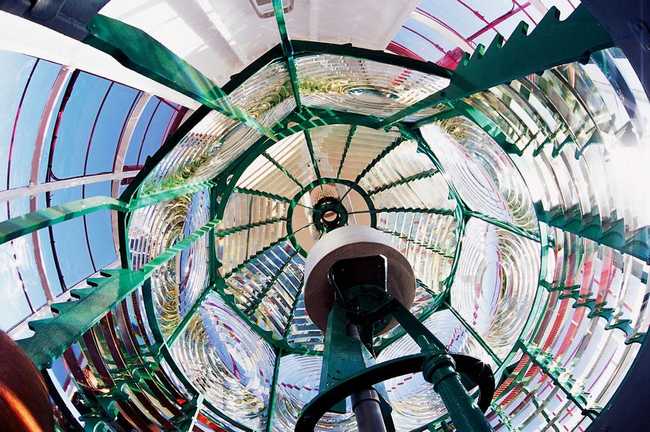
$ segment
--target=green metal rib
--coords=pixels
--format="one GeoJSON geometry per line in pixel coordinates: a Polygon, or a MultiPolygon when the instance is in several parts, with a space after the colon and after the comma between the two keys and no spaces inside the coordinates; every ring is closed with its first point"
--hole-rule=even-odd
{"type": "Polygon", "coordinates": [[[540,238],[539,234],[531,232],[527,230],[517,226],[511,223],[503,221],[473,210],[465,209],[464,212],[468,217],[474,217],[481,220],[505,230],[513,233],[522,237],[532,240],[536,242],[540,242],[540,238]]]}
{"type": "Polygon", "coordinates": [[[439,172],[436,168],[414,174],[410,176],[404,177],[397,180],[381,186],[377,188],[371,190],[367,192],[369,196],[371,196],[389,189],[402,185],[415,181],[423,179],[432,177],[439,173],[439,172]]]}
{"type": "Polygon", "coordinates": [[[593,241],[639,259],[650,264],[650,226],[642,226],[630,233],[626,233],[626,224],[623,218],[618,219],[603,217],[597,212],[583,213],[578,205],[572,207],[565,210],[561,207],[556,207],[545,211],[541,202],[535,202],[535,209],[538,219],[547,225],[593,241]]]}
{"type": "Polygon", "coordinates": [[[546,70],[559,65],[578,61],[586,61],[591,53],[615,46],[608,33],[591,15],[582,3],[572,14],[563,21],[559,20],[560,12],[553,6],[528,36],[527,33],[528,25],[522,20],[505,44],[500,34],[495,37],[486,51],[480,45],[470,58],[465,57],[452,75],[450,85],[444,89],[433,94],[385,119],[384,126],[388,126],[422,110],[444,102],[460,100],[475,93],[528,75],[546,70]],[[546,48],[553,45],[552,51],[546,48]]]}
{"type": "Polygon", "coordinates": [[[298,254],[298,250],[294,250],[288,257],[286,261],[284,262],[267,282],[261,291],[257,293],[256,298],[252,300],[250,304],[245,308],[244,313],[248,315],[254,314],[268,292],[272,289],[274,285],[285,270],[292,261],[294,257],[298,254]]]}
{"type": "Polygon", "coordinates": [[[254,228],[262,226],[276,223],[286,221],[286,217],[275,217],[256,222],[245,224],[230,228],[216,231],[215,235],[221,238],[226,237],[241,231],[250,230],[254,228]]]}
{"type": "Polygon", "coordinates": [[[597,410],[588,407],[588,403],[587,396],[582,392],[578,392],[573,388],[576,384],[573,377],[565,378],[565,374],[566,370],[554,361],[552,354],[544,352],[540,348],[526,345],[522,340],[518,342],[519,349],[528,356],[532,363],[539,367],[541,371],[551,379],[557,388],[559,388],[571,402],[572,402],[581,410],[583,414],[593,419],[599,414],[597,410]]]}
{"type": "Polygon", "coordinates": [[[10,241],[43,228],[49,227],[68,220],[84,216],[101,210],[112,210],[120,212],[127,212],[161,202],[172,200],[176,198],[203,190],[213,185],[212,181],[183,186],[136,199],[128,204],[115,198],[104,196],[91,197],[39,210],[9,219],[0,223],[0,244],[10,241]]]}
{"type": "Polygon", "coordinates": [[[161,190],[148,194],[139,193],[136,198],[129,201],[129,209],[132,210],[156,204],[160,202],[167,201],[186,195],[195,193],[216,186],[216,183],[212,181],[197,182],[199,183],[185,184],[177,187],[161,190]]]}
{"type": "Polygon", "coordinates": [[[287,65],[291,87],[297,110],[300,111],[302,106],[299,89],[299,83],[295,64],[293,47],[290,39],[289,39],[285,21],[283,3],[282,5],[282,0],[272,0],[273,7],[281,42],[280,43],[287,65]]]}
{"type": "Polygon", "coordinates": [[[356,125],[351,125],[347,136],[343,152],[337,172],[336,179],[340,178],[341,173],[345,160],[353,138],[355,133],[356,133],[357,127],[356,125]]]}
{"type": "Polygon", "coordinates": [[[606,321],[605,330],[621,330],[625,335],[624,344],[629,345],[635,343],[643,344],[646,336],[646,332],[635,330],[632,325],[632,320],[617,318],[621,315],[612,307],[609,307],[607,301],[600,301],[591,294],[580,294],[581,289],[581,285],[563,286],[554,286],[543,280],[540,285],[550,292],[559,292],[558,300],[573,299],[572,308],[585,308],[589,310],[588,319],[601,318],[606,321]]]}
{"type": "Polygon", "coordinates": [[[345,112],[325,108],[309,107],[303,106],[303,110],[299,112],[296,111],[292,120],[297,122],[301,128],[297,130],[310,129],[316,127],[334,124],[342,124],[362,126],[377,129],[381,129],[382,125],[380,118],[375,116],[345,112]]]}
{"type": "MultiPolygon", "coordinates": [[[[391,152],[395,149],[406,140],[401,136],[396,138],[393,142],[381,151],[355,178],[354,183],[358,184],[362,178],[366,175],[385,157],[391,152]]],[[[353,189],[349,189],[338,199],[342,202],[353,189]]]]}
{"type": "Polygon", "coordinates": [[[377,213],[401,213],[399,212],[408,213],[419,213],[428,214],[449,215],[447,216],[455,215],[455,211],[451,209],[424,208],[409,208],[396,207],[392,208],[379,208],[374,211],[377,213]]]}
{"type": "Polygon", "coordinates": [[[318,164],[318,161],[315,155],[313,144],[309,130],[304,130],[304,135],[306,144],[310,157],[311,162],[317,179],[319,180],[322,178],[318,164]]]}
{"type": "Polygon", "coordinates": [[[121,201],[110,197],[100,196],[74,201],[60,205],[43,209],[20,216],[9,219],[0,223],[0,244],[7,242],[46,227],[102,210],[114,210],[123,212],[128,211],[129,207],[121,201]]]}
{"type": "Polygon", "coordinates": [[[167,346],[171,347],[187,327],[196,313],[207,297],[210,293],[216,291],[216,285],[208,285],[201,293],[197,299],[186,313],[181,321],[175,328],[171,335],[167,338],[166,343],[167,346]]]}
{"type": "MultiPolygon", "coordinates": [[[[433,300],[423,308],[417,316],[418,321],[423,322],[434,314],[435,312],[443,310],[447,307],[445,303],[448,296],[448,292],[438,293],[433,292],[429,287],[420,280],[416,278],[416,285],[423,288],[423,289],[433,296],[433,300]]],[[[400,326],[394,331],[394,334],[388,337],[380,337],[379,342],[374,347],[377,353],[383,350],[397,340],[406,335],[406,330],[400,326]]]]}
{"type": "Polygon", "coordinates": [[[227,426],[234,426],[243,431],[244,432],[256,432],[253,430],[246,426],[227,415],[217,408],[208,400],[204,400],[203,403],[210,411],[230,424],[227,426]]]}
{"type": "Polygon", "coordinates": [[[355,179],[354,183],[359,183],[360,180],[367,175],[369,171],[373,169],[379,162],[391,152],[395,149],[406,140],[401,136],[396,139],[376,156],[359,174],[355,179]]]}
{"type": "Polygon", "coordinates": [[[147,263],[143,266],[143,270],[148,276],[157,268],[166,263],[176,256],[181,251],[188,248],[199,239],[209,232],[213,232],[215,228],[220,222],[218,219],[213,219],[174,245],[170,247],[158,256],[147,263]]]}
{"type": "Polygon", "coordinates": [[[428,250],[444,258],[453,259],[455,255],[447,253],[435,247],[419,241],[417,241],[410,236],[406,234],[397,231],[393,231],[377,227],[376,229],[383,232],[391,235],[401,240],[404,240],[414,245],[421,247],[426,250],[428,250]]]}
{"type": "Polygon", "coordinates": [[[279,170],[292,181],[300,188],[303,188],[303,186],[286,168],[277,161],[269,154],[266,151],[261,154],[279,170]]]}
{"type": "Polygon", "coordinates": [[[266,432],[271,432],[273,429],[273,414],[274,414],[277,396],[277,387],[279,376],[280,365],[283,353],[282,349],[276,349],[275,352],[276,355],[274,365],[274,370],[271,382],[270,389],[270,394],[268,399],[267,410],[267,420],[265,428],[266,432]]]}
{"type": "Polygon", "coordinates": [[[223,274],[223,279],[226,280],[234,274],[238,272],[244,268],[253,261],[271,249],[284,241],[288,241],[291,235],[286,235],[279,238],[263,248],[258,251],[224,275],[223,274]]]}
{"type": "Polygon", "coordinates": [[[289,203],[292,202],[290,198],[283,196],[264,191],[253,189],[239,187],[235,187],[232,192],[262,197],[278,201],[289,203]]]}
{"type": "Polygon", "coordinates": [[[452,306],[450,300],[445,302],[446,307],[466,329],[472,336],[477,342],[488,354],[499,367],[503,362],[500,358],[483,339],[476,331],[461,315],[456,309],[452,306]]]}
{"type": "MultiPolygon", "coordinates": [[[[296,68],[292,43],[288,36],[285,20],[282,0],[273,0],[274,13],[279,31],[281,42],[280,43],[287,66],[290,79],[290,83],[293,95],[296,105],[296,111],[300,112],[303,108],[300,95],[300,86],[296,68]]],[[[320,180],[321,176],[317,160],[314,152],[313,145],[309,131],[305,130],[303,132],[314,170],[317,178],[320,180]]]]}
{"type": "Polygon", "coordinates": [[[237,107],[231,104],[225,92],[199,71],[142,30],[118,20],[98,14],[90,22],[88,26],[89,35],[82,42],[109,54],[126,67],[144,75],[160,83],[180,92],[205,105],[233,119],[243,123],[272,139],[277,139],[270,129],[263,126],[249,114],[237,107]]]}

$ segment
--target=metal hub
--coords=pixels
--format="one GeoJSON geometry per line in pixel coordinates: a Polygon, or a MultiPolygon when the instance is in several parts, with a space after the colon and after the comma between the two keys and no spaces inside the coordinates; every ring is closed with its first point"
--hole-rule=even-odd
{"type": "Polygon", "coordinates": [[[316,227],[321,233],[325,233],[337,228],[347,225],[348,221],[348,212],[347,210],[340,200],[334,197],[323,197],[314,207],[312,217],[316,227]]]}

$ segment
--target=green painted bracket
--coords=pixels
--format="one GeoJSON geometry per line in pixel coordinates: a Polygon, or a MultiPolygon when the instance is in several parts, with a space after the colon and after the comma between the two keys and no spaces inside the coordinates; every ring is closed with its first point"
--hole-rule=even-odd
{"type": "Polygon", "coordinates": [[[287,203],[291,203],[291,199],[287,197],[260,190],[246,188],[236,187],[232,189],[234,193],[238,193],[250,195],[258,196],[270,199],[287,203]]]}
{"type": "MultiPolygon", "coordinates": [[[[432,301],[424,307],[422,311],[416,316],[416,319],[421,322],[425,321],[436,312],[447,309],[450,302],[450,294],[448,289],[437,295],[436,295],[418,279],[415,280],[418,287],[422,287],[434,297],[432,301]]],[[[407,334],[406,330],[401,325],[390,332],[390,336],[380,336],[374,339],[374,351],[378,354],[394,342],[407,334]]]]}
{"type": "MultiPolygon", "coordinates": [[[[323,392],[359,372],[374,364],[372,356],[362,343],[348,335],[346,329],[347,318],[345,310],[336,304],[331,309],[328,319],[328,326],[325,335],[323,360],[320,379],[319,392],[323,392]]],[[[344,399],[333,405],[330,411],[337,413],[346,413],[346,400],[344,399]]]]}
{"type": "Polygon", "coordinates": [[[215,235],[221,238],[229,236],[238,232],[249,230],[258,227],[262,226],[286,221],[286,217],[276,217],[259,221],[226,229],[216,231],[215,235]]]}
{"type": "Polygon", "coordinates": [[[301,110],[302,106],[299,89],[299,84],[294,57],[294,52],[291,40],[289,38],[286,26],[284,12],[283,0],[272,0],[273,7],[276,20],[281,41],[280,44],[286,61],[291,83],[291,87],[297,110],[301,110]]]}
{"type": "Polygon", "coordinates": [[[216,186],[216,183],[212,181],[205,181],[191,184],[182,184],[176,187],[168,188],[164,188],[151,193],[144,193],[140,189],[136,198],[129,201],[129,206],[130,210],[145,207],[165,201],[169,201],[178,197],[198,192],[207,189],[209,189],[216,186]]]}
{"type": "Polygon", "coordinates": [[[650,264],[650,226],[643,226],[626,236],[624,219],[604,219],[596,212],[582,214],[580,207],[576,205],[566,210],[558,207],[545,211],[542,202],[536,202],[534,206],[539,220],[548,225],[593,241],[639,259],[650,264]]]}
{"type": "Polygon", "coordinates": [[[621,331],[625,334],[626,338],[624,342],[627,345],[634,343],[643,343],[645,337],[645,333],[636,331],[632,326],[632,321],[628,319],[618,319],[617,314],[615,309],[607,306],[607,302],[598,302],[597,299],[590,294],[580,294],[581,287],[578,285],[567,287],[562,286],[558,287],[553,287],[547,283],[543,286],[550,292],[555,291],[559,292],[558,298],[562,300],[570,298],[574,300],[572,308],[586,308],[590,311],[587,316],[589,319],[600,318],[604,319],[607,323],[604,330],[611,330],[616,329],[621,331]]]}
{"type": "Polygon", "coordinates": [[[108,210],[127,211],[128,207],[125,203],[110,197],[98,196],[70,202],[65,204],[47,208],[9,219],[0,223],[0,244],[4,243],[46,227],[102,210],[108,210]]]}
{"type": "Polygon", "coordinates": [[[550,68],[575,61],[587,61],[591,53],[614,46],[609,34],[587,10],[582,3],[572,14],[563,21],[559,20],[559,10],[553,6],[528,36],[528,25],[522,21],[505,43],[503,38],[497,35],[487,50],[481,46],[477,48],[471,58],[466,55],[460,63],[451,78],[450,86],[435,93],[387,118],[384,122],[384,126],[389,126],[405,118],[422,110],[444,102],[460,100],[473,94],[533,73],[539,73],[550,68]]]}
{"type": "Polygon", "coordinates": [[[0,223],[0,244],[2,244],[38,230],[47,227],[72,219],[84,216],[91,213],[104,210],[110,210],[125,212],[152,205],[160,202],[167,201],[211,187],[214,183],[207,181],[195,184],[187,185],[135,199],[128,204],[115,198],[104,196],[97,196],[74,201],[64,204],[39,210],[1,222],[0,223]]]}
{"type": "Polygon", "coordinates": [[[35,333],[32,337],[16,341],[19,345],[28,355],[39,369],[48,368],[52,361],[62,355],[67,348],[73,344],[86,332],[99,322],[101,318],[119,302],[144,283],[145,273],[119,269],[117,270],[106,270],[101,273],[104,278],[92,278],[87,281],[91,287],[72,291],[72,296],[79,300],[51,305],[52,309],[59,313],[56,317],[29,322],[29,326],[35,333]]]}
{"type": "Polygon", "coordinates": [[[276,407],[277,395],[277,389],[279,377],[280,364],[282,359],[283,354],[282,350],[275,350],[276,357],[275,357],[273,374],[270,386],[270,392],[268,400],[267,409],[267,420],[265,430],[267,432],[272,432],[273,430],[274,416],[276,407]]]}
{"type": "Polygon", "coordinates": [[[429,178],[435,176],[439,171],[435,169],[431,169],[405,177],[403,177],[398,180],[388,183],[384,185],[371,190],[367,192],[369,196],[371,196],[389,189],[400,186],[405,184],[423,179],[429,178]]]}
{"type": "Polygon", "coordinates": [[[351,125],[347,135],[342,155],[337,172],[336,179],[340,178],[343,166],[345,162],[348,152],[357,129],[357,125],[351,125]]]}
{"type": "Polygon", "coordinates": [[[397,148],[404,142],[406,141],[404,137],[399,136],[389,145],[380,152],[358,175],[353,182],[358,183],[366,175],[384,158],[390,153],[397,148]]]}
{"type": "Polygon", "coordinates": [[[310,160],[315,173],[316,178],[321,181],[321,175],[319,167],[318,160],[316,157],[310,132],[308,129],[303,132],[307,148],[310,156],[310,160]]]}
{"type": "Polygon", "coordinates": [[[417,240],[412,236],[410,232],[404,233],[387,229],[381,228],[375,228],[380,231],[391,235],[398,238],[406,241],[410,244],[420,247],[424,249],[432,252],[442,257],[454,260],[455,255],[447,253],[440,249],[431,245],[426,242],[417,240]]]}
{"type": "Polygon", "coordinates": [[[335,44],[322,42],[298,40],[292,39],[292,44],[295,56],[318,55],[328,54],[331,55],[348,57],[392,65],[411,70],[448,79],[453,75],[451,71],[432,62],[417,60],[411,58],[390,53],[383,50],[374,50],[356,47],[349,44],[335,44]]]}
{"type": "Polygon", "coordinates": [[[88,24],[89,35],[82,42],[109,54],[126,67],[144,75],[149,78],[182,93],[203,104],[231,118],[247,125],[274,140],[276,138],[270,129],[263,126],[249,114],[237,107],[231,104],[225,92],[199,71],[142,30],[115,19],[98,14],[88,24]]]}
{"type": "Polygon", "coordinates": [[[587,416],[593,419],[598,415],[598,411],[588,408],[588,404],[587,395],[582,392],[575,389],[576,383],[575,379],[571,376],[567,376],[566,369],[558,365],[553,358],[553,354],[545,352],[538,347],[533,345],[528,345],[519,340],[519,347],[535,365],[539,367],[545,375],[547,375],[566,396],[571,401],[587,416]]]}
{"type": "Polygon", "coordinates": [[[90,288],[73,289],[70,294],[78,300],[61,303],[51,304],[52,309],[59,314],[55,317],[28,322],[29,327],[34,331],[34,335],[28,338],[16,341],[28,355],[40,370],[49,366],[52,361],[60,356],[86,332],[96,324],[117,304],[136,289],[143,285],[155,270],[169,261],[181,251],[191,246],[196,240],[212,230],[218,224],[219,220],[212,220],[168,249],[145,265],[142,270],[113,269],[101,271],[102,278],[89,278],[87,282],[90,288]]]}
{"type": "Polygon", "coordinates": [[[288,178],[300,188],[304,187],[296,177],[292,174],[281,164],[265,151],[262,154],[264,157],[288,178]]]}
{"type": "Polygon", "coordinates": [[[520,236],[536,242],[541,242],[539,234],[520,227],[512,223],[503,221],[484,214],[476,211],[466,209],[465,213],[468,217],[472,217],[483,220],[483,221],[520,236]]]}
{"type": "Polygon", "coordinates": [[[379,129],[383,126],[381,118],[370,115],[343,112],[335,110],[323,108],[312,108],[303,107],[302,112],[295,112],[290,115],[288,121],[298,123],[291,128],[294,132],[298,132],[316,127],[337,124],[344,124],[362,126],[374,129],[379,129]]]}

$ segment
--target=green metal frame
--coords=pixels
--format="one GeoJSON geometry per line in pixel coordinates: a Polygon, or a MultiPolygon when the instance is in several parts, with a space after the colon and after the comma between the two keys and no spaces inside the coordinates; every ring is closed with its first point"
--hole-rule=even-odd
{"type": "Polygon", "coordinates": [[[560,11],[553,6],[528,36],[527,31],[528,25],[522,20],[506,42],[501,35],[495,36],[487,50],[480,45],[471,57],[466,55],[455,70],[448,87],[387,118],[383,124],[387,126],[393,124],[415,113],[438,104],[460,100],[473,94],[533,73],[538,73],[556,66],[578,60],[587,61],[591,53],[614,46],[614,42],[606,31],[591,15],[582,3],[572,14],[563,21],[559,21],[560,11]],[[555,50],[547,50],[547,46],[554,46],[555,50]]]}
{"type": "MultiPolygon", "coordinates": [[[[141,288],[150,325],[159,345],[155,350],[156,358],[164,358],[188,388],[194,388],[174,363],[169,348],[178,338],[208,295],[215,292],[266,341],[276,348],[275,383],[281,356],[292,353],[320,354],[288,345],[286,341],[293,311],[280,341],[253,323],[225,291],[225,276],[219,275],[214,236],[232,234],[233,230],[216,232],[215,227],[224,210],[228,197],[233,191],[263,196],[289,203],[292,210],[297,204],[296,200],[259,191],[237,188],[235,184],[247,166],[278,140],[296,133],[304,134],[318,183],[343,182],[339,177],[354,136],[359,126],[377,129],[398,128],[401,136],[359,174],[357,182],[383,157],[406,139],[417,139],[419,149],[430,157],[437,169],[401,180],[406,182],[432,175],[446,175],[436,157],[416,129],[427,123],[457,116],[467,117],[484,130],[509,154],[521,155],[521,151],[508,141],[502,131],[482,112],[462,100],[468,96],[496,85],[561,64],[584,59],[592,52],[613,45],[608,36],[581,5],[568,19],[559,22],[556,10],[551,10],[531,34],[526,36],[524,27],[520,26],[506,43],[497,38],[487,51],[477,50],[473,57],[464,59],[454,73],[435,65],[381,52],[340,45],[291,40],[288,35],[280,0],[273,0],[281,42],[220,88],[197,70],[142,31],[117,20],[97,15],[89,26],[89,35],[84,42],[111,55],[127,67],[193,98],[203,104],[145,165],[120,198],[95,197],[41,210],[0,223],[0,244],[43,228],[97,211],[110,210],[117,211],[120,234],[120,254],[123,268],[103,271],[103,277],[89,280],[90,288],[73,292],[76,301],[51,305],[57,314],[54,318],[30,322],[35,335],[19,342],[40,368],[45,368],[127,296],[141,288]],[[451,79],[450,86],[387,118],[302,106],[295,57],[315,54],[333,54],[381,62],[451,79]],[[200,120],[211,111],[215,110],[262,133],[263,137],[213,180],[139,197],[138,188],[153,169],[200,120]],[[130,258],[127,245],[129,215],[133,210],[201,191],[210,190],[210,222],[155,258],[139,271],[130,270],[130,258]],[[209,284],[169,337],[165,338],[157,327],[149,278],[154,271],[205,234],[209,234],[210,265],[209,284]],[[264,127],[253,117],[231,103],[227,96],[258,70],[281,57],[286,61],[296,109],[272,127],[264,127]],[[313,128],[334,124],[351,125],[335,180],[321,178],[309,131],[313,128]],[[404,117],[441,103],[447,104],[447,110],[414,123],[403,122],[404,117]],[[540,48],[549,44],[557,45],[556,53],[540,48]]],[[[575,219],[558,212],[546,212],[537,207],[539,219],[553,226],[596,241],[650,262],[648,229],[644,227],[631,237],[620,239],[620,224],[613,224],[606,232],[602,227],[578,226],[575,219]]],[[[474,217],[535,241],[545,241],[538,232],[529,232],[511,224],[496,220],[469,209],[451,183],[447,182],[458,207],[449,213],[458,220],[458,241],[451,273],[446,282],[446,294],[438,299],[443,306],[447,301],[461,251],[464,228],[469,218],[474,217]]],[[[590,299],[580,299],[569,289],[565,295],[576,298],[576,307],[588,307],[592,316],[610,317],[610,312],[590,299]]],[[[609,328],[619,328],[627,334],[629,343],[642,343],[644,334],[630,334],[624,323],[614,322],[609,328]]],[[[372,215],[384,211],[422,211],[426,209],[376,209],[372,215]]],[[[232,424],[239,424],[211,406],[213,411],[232,424]]],[[[204,403],[196,391],[195,412],[204,403]]],[[[438,301],[434,308],[422,314],[423,320],[439,306],[438,301]]],[[[374,190],[362,195],[369,196],[381,190],[374,190]]],[[[509,357],[519,349],[527,349],[517,345],[509,357]]],[[[272,423],[272,417],[269,411],[268,429],[272,423]]],[[[251,228],[253,223],[236,230],[251,228]]],[[[461,320],[471,333],[471,326],[461,320]]],[[[294,236],[283,238],[295,242],[294,236]]],[[[544,371],[552,377],[552,370],[544,371]]]]}

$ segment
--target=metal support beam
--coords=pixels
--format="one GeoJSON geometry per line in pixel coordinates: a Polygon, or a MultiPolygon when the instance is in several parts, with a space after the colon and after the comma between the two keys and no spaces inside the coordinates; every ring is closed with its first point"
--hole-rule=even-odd
{"type": "Polygon", "coordinates": [[[336,179],[340,178],[342,170],[347,154],[352,142],[352,140],[357,129],[357,125],[351,125],[347,136],[342,155],[337,172],[336,179]]]}
{"type": "Polygon", "coordinates": [[[294,53],[292,43],[288,36],[284,14],[284,8],[282,0],[272,0],[274,12],[281,41],[280,44],[286,62],[290,80],[291,87],[297,110],[300,111],[302,107],[299,88],[299,83],[294,58],[294,53]]]}
{"type": "Polygon", "coordinates": [[[239,232],[244,231],[250,230],[254,228],[262,226],[286,221],[286,217],[275,217],[256,222],[254,222],[234,227],[221,230],[217,230],[215,233],[216,236],[221,238],[226,237],[239,232]]]}
{"type": "Polygon", "coordinates": [[[476,341],[490,356],[495,363],[499,366],[503,363],[502,359],[497,355],[478,333],[462,316],[451,304],[450,302],[446,302],[445,306],[472,336],[476,341]]]}
{"type": "Polygon", "coordinates": [[[389,189],[423,179],[429,178],[434,176],[439,172],[436,168],[414,174],[410,176],[400,178],[400,179],[386,184],[371,190],[367,192],[369,196],[371,196],[389,189]]]}
{"type": "Polygon", "coordinates": [[[248,315],[253,315],[260,305],[264,299],[266,295],[273,287],[285,270],[293,260],[296,255],[298,255],[298,250],[293,250],[295,251],[288,255],[287,259],[278,269],[273,275],[265,284],[261,291],[256,293],[255,297],[244,310],[244,313],[248,315]]]}
{"type": "Polygon", "coordinates": [[[88,25],[88,35],[83,42],[109,54],[125,66],[154,80],[180,92],[232,119],[243,123],[275,141],[275,136],[270,129],[263,126],[248,113],[230,103],[228,96],[222,89],[199,71],[149,35],[141,30],[125,23],[102,15],[96,15],[88,25]]]}
{"type": "Polygon", "coordinates": [[[52,318],[28,322],[30,327],[35,332],[33,336],[18,341],[19,345],[25,350],[37,367],[42,368],[48,367],[53,360],[61,356],[65,350],[75,342],[121,301],[147,281],[154,271],[172,259],[183,250],[188,248],[197,240],[213,229],[219,220],[212,220],[183,239],[146,264],[142,270],[137,271],[122,269],[114,269],[102,271],[103,278],[92,278],[87,281],[91,287],[72,291],[72,295],[79,300],[50,305],[59,314],[52,318]]]}
{"type": "Polygon", "coordinates": [[[469,217],[473,217],[484,221],[488,223],[515,234],[528,239],[540,243],[540,237],[538,233],[534,233],[520,227],[510,222],[503,221],[473,210],[465,209],[465,214],[469,217]]]}
{"type": "Polygon", "coordinates": [[[274,370],[270,386],[270,394],[268,399],[267,410],[267,419],[265,428],[266,432],[271,432],[273,429],[273,415],[275,410],[277,397],[277,391],[279,375],[280,366],[283,353],[282,349],[276,349],[275,352],[276,355],[274,365],[274,370]]]}
{"type": "Polygon", "coordinates": [[[314,148],[313,144],[309,130],[304,130],[304,135],[306,144],[310,158],[317,180],[321,180],[322,179],[319,167],[318,160],[316,157],[314,148]]]}
{"type": "Polygon", "coordinates": [[[280,171],[286,176],[300,188],[301,188],[302,190],[303,186],[297,178],[292,174],[282,165],[277,161],[269,154],[266,151],[261,154],[270,162],[280,171]]]}
{"type": "Polygon", "coordinates": [[[211,186],[213,182],[205,182],[192,185],[188,185],[154,194],[137,199],[128,204],[118,199],[104,196],[97,196],[74,201],[64,204],[39,210],[1,222],[0,223],[0,244],[46,227],[102,210],[114,210],[123,213],[164,201],[168,201],[181,196],[197,192],[211,186]]]}
{"type": "Polygon", "coordinates": [[[577,61],[587,61],[591,53],[614,46],[613,41],[605,30],[590,14],[582,3],[572,14],[563,21],[559,20],[559,10],[553,6],[528,36],[527,32],[528,26],[523,20],[505,43],[502,37],[497,34],[488,49],[484,50],[482,46],[477,48],[471,58],[464,57],[452,76],[448,87],[431,95],[385,119],[384,124],[387,127],[422,110],[438,104],[460,100],[475,93],[534,73],[538,73],[556,66],[577,61]],[[555,49],[549,50],[549,45],[555,49]]]}
{"type": "Polygon", "coordinates": [[[577,392],[572,389],[574,383],[572,378],[564,378],[560,379],[560,374],[564,374],[564,369],[557,365],[552,359],[552,354],[551,357],[539,349],[534,347],[530,347],[522,341],[518,341],[518,347],[530,360],[534,364],[547,376],[552,380],[556,387],[560,389],[570,401],[574,403],[579,408],[583,414],[593,420],[599,413],[596,409],[588,408],[587,396],[581,392],[577,392]]]}

